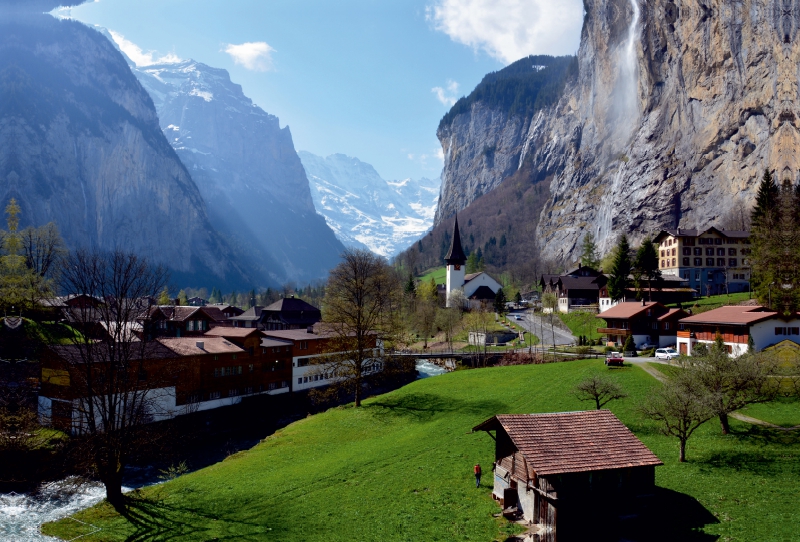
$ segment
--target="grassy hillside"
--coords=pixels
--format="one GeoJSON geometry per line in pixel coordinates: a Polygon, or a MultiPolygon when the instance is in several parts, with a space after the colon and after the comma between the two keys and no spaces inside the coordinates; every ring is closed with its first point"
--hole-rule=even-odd
{"type": "Polygon", "coordinates": [[[446,284],[446,267],[440,267],[442,268],[437,268],[430,271],[421,276],[418,280],[425,283],[429,282],[432,277],[437,284],[446,284]]]}
{"type": "MultiPolygon", "coordinates": [[[[750,295],[747,291],[742,293],[724,294],[702,298],[688,303],[683,303],[681,306],[685,309],[692,309],[693,313],[697,314],[718,308],[728,305],[737,305],[750,299],[750,295]]],[[[677,304],[673,304],[668,307],[677,307],[677,304]]]]}
{"type": "MultiPolygon", "coordinates": [[[[773,432],[733,421],[733,434],[723,438],[714,422],[704,425],[688,445],[688,464],[677,463],[677,440],[662,436],[652,424],[641,419],[635,407],[658,382],[639,368],[607,371],[599,360],[461,371],[419,381],[394,392],[366,401],[364,408],[339,407],[294,423],[250,450],[230,457],[224,462],[134,494],[125,518],[104,504],[78,514],[76,518],[103,529],[80,540],[187,540],[364,541],[504,540],[509,529],[491,515],[499,510],[490,497],[491,476],[487,476],[480,491],[475,489],[471,466],[479,461],[488,474],[495,442],[485,433],[471,434],[470,428],[494,414],[564,411],[588,408],[569,393],[573,386],[590,373],[603,372],[618,380],[631,397],[611,403],[611,408],[666,464],[657,469],[657,485],[685,494],[683,504],[700,504],[708,510],[700,514],[664,512],[664,522],[653,529],[666,540],[717,540],[716,534],[723,540],[789,540],[800,530],[800,516],[796,512],[796,496],[800,490],[800,442],[790,434],[773,432]],[[687,532],[693,526],[706,535],[687,532]]],[[[44,526],[44,532],[68,539],[93,530],[68,519],[44,526]]]]}

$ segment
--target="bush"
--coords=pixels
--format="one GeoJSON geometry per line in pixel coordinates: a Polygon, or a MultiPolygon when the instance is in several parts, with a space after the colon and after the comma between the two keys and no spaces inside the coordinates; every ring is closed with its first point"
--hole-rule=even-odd
{"type": "Polygon", "coordinates": [[[626,352],[631,352],[633,357],[636,357],[636,348],[634,340],[632,335],[629,335],[626,340],[624,344],[623,350],[626,352]]]}
{"type": "Polygon", "coordinates": [[[604,352],[607,353],[614,351],[615,351],[615,347],[610,346],[606,346],[604,349],[604,352]]]}
{"type": "Polygon", "coordinates": [[[587,346],[580,346],[576,349],[576,353],[579,355],[587,355],[592,353],[592,351],[591,347],[587,346]]]}

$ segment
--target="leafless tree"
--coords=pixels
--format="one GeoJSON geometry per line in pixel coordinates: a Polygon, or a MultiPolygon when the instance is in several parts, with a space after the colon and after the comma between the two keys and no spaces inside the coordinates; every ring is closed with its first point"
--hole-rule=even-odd
{"type": "Polygon", "coordinates": [[[164,268],[150,265],[146,260],[136,255],[119,251],[107,253],[79,249],[66,257],[60,282],[63,292],[88,295],[92,302],[78,303],[67,310],[67,319],[75,331],[71,345],[55,349],[59,358],[66,366],[69,376],[74,408],[77,412],[79,439],[83,448],[82,455],[105,487],[108,501],[117,507],[122,505],[122,472],[137,447],[146,446],[142,439],[151,436],[145,424],[160,416],[159,410],[172,378],[164,364],[147,363],[160,358],[159,343],[148,340],[148,334],[142,333],[141,340],[137,335],[137,320],[148,314],[158,294],[166,285],[168,277],[164,268]]]}
{"type": "Polygon", "coordinates": [[[606,377],[599,375],[592,375],[581,382],[574,388],[573,393],[580,401],[594,401],[596,405],[596,409],[599,410],[605,405],[612,400],[624,398],[628,396],[621,388],[618,383],[606,377]]]}
{"type": "Polygon", "coordinates": [[[719,223],[720,227],[726,230],[743,231],[749,231],[751,227],[751,220],[752,208],[747,204],[743,198],[737,197],[729,210],[720,218],[719,223]]]}
{"type": "Polygon", "coordinates": [[[382,258],[366,250],[348,249],[342,255],[342,261],[330,273],[322,310],[326,333],[329,339],[328,354],[325,358],[318,360],[319,370],[331,373],[336,377],[331,390],[335,392],[343,390],[353,394],[357,408],[361,405],[364,387],[367,383],[367,377],[383,367],[383,356],[379,343],[394,343],[400,329],[401,282],[398,277],[382,258]]]}

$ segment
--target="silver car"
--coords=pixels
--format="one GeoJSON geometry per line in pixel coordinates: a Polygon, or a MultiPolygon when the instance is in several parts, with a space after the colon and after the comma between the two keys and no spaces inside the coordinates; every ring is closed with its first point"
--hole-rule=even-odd
{"type": "Polygon", "coordinates": [[[656,359],[663,359],[670,360],[675,358],[679,356],[679,353],[675,350],[671,348],[660,348],[655,351],[655,355],[656,359]]]}

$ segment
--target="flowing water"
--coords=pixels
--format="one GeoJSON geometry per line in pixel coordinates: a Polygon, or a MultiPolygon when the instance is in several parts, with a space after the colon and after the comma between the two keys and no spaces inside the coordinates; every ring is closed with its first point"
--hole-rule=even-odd
{"type": "Polygon", "coordinates": [[[416,364],[416,369],[418,373],[418,379],[441,375],[447,372],[444,368],[437,365],[427,360],[419,360],[416,364]]]}

